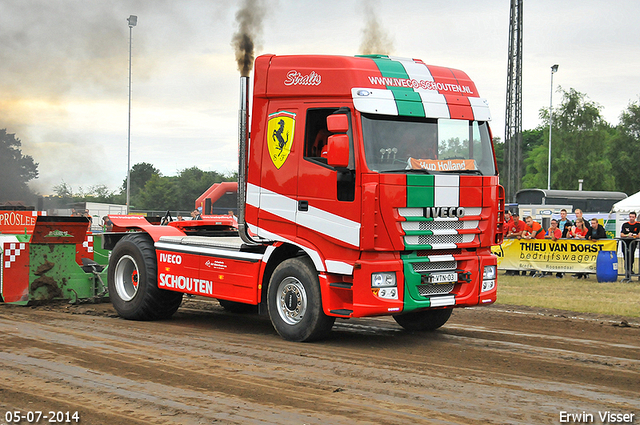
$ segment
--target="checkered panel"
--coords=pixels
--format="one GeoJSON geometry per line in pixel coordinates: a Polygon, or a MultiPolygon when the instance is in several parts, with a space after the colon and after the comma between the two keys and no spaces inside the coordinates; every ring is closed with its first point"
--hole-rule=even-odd
{"type": "Polygon", "coordinates": [[[25,243],[10,243],[5,245],[4,259],[5,265],[4,264],[5,269],[9,269],[12,263],[14,263],[19,256],[24,253],[26,247],[25,243]]]}

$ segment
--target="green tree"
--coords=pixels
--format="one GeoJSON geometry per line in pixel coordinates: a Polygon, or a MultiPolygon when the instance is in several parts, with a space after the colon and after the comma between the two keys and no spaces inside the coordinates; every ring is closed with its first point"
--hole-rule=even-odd
{"type": "Polygon", "coordinates": [[[612,137],[607,150],[607,156],[611,164],[615,164],[612,170],[616,183],[617,190],[622,191],[630,195],[640,191],[640,183],[634,176],[634,172],[640,161],[640,106],[639,102],[631,102],[620,117],[620,122],[616,129],[616,134],[612,137]]]}
{"type": "MultiPolygon", "coordinates": [[[[160,171],[151,164],[144,162],[142,163],[138,163],[132,166],[130,172],[131,183],[130,186],[130,197],[135,197],[145,186],[148,181],[155,175],[161,175],[160,171]]],[[[122,192],[126,194],[127,182],[127,178],[124,178],[122,185],[122,192]]]]}
{"type": "MultiPolygon", "coordinates": [[[[154,174],[147,182],[143,190],[138,194],[136,202],[133,207],[139,210],[157,210],[155,211],[185,209],[180,207],[177,201],[177,192],[176,177],[163,177],[158,174],[154,174]]],[[[192,205],[186,209],[190,209],[194,206],[192,205]]]]}
{"type": "Polygon", "coordinates": [[[122,195],[114,191],[110,191],[107,186],[103,184],[91,186],[85,191],[81,186],[75,192],[72,187],[63,181],[59,184],[54,186],[53,190],[56,195],[67,203],[84,202],[95,202],[120,204],[124,202],[124,199],[122,195]]]}
{"type": "Polygon", "coordinates": [[[0,129],[0,201],[25,201],[30,202],[34,196],[26,183],[38,177],[38,163],[35,163],[32,157],[28,155],[23,155],[21,151],[21,141],[13,134],[7,133],[6,129],[0,129]]]}
{"type": "MultiPolygon", "coordinates": [[[[600,115],[601,106],[591,101],[583,94],[573,89],[566,90],[558,89],[562,94],[562,103],[553,116],[551,189],[576,190],[578,185],[578,179],[583,179],[585,190],[612,190],[616,187],[611,164],[604,152],[611,136],[611,127],[600,115]]],[[[542,109],[539,114],[543,122],[545,144],[534,146],[525,161],[526,173],[523,178],[523,188],[543,188],[547,186],[549,109],[542,109]]]]}

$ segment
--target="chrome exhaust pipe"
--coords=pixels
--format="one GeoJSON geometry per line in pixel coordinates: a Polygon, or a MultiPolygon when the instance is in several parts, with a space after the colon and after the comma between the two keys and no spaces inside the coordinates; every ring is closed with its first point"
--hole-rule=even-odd
{"type": "Polygon", "coordinates": [[[243,76],[240,79],[240,98],[239,121],[239,153],[238,184],[238,229],[239,235],[244,242],[248,244],[255,244],[260,243],[250,237],[248,231],[248,227],[245,220],[246,190],[247,178],[246,170],[247,166],[247,153],[249,138],[248,129],[249,111],[248,113],[249,103],[249,90],[250,78],[243,76]]]}

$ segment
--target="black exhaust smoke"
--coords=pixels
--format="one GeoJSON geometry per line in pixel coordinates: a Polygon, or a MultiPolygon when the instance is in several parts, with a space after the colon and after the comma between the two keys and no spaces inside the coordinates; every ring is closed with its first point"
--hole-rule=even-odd
{"type": "Polygon", "coordinates": [[[238,69],[243,77],[248,77],[252,68],[255,55],[255,40],[260,35],[262,28],[262,19],[265,12],[262,0],[244,0],[241,8],[236,14],[236,21],[238,25],[238,31],[233,35],[232,42],[235,52],[238,69]]]}

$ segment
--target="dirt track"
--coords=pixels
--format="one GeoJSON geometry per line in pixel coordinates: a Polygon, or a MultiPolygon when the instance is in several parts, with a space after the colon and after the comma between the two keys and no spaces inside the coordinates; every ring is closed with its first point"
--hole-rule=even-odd
{"type": "Polygon", "coordinates": [[[633,421],[640,424],[640,319],[628,326],[619,326],[621,318],[575,318],[531,310],[522,315],[497,307],[456,310],[448,324],[435,333],[413,334],[402,330],[391,318],[361,319],[337,322],[329,340],[308,344],[282,341],[265,317],[228,314],[215,301],[189,300],[171,320],[160,322],[131,322],[118,318],[109,304],[28,308],[0,304],[0,424],[4,424],[6,410],[79,412],[82,424],[209,424],[213,423],[336,424],[368,423],[377,424],[435,423],[440,424],[527,424],[560,423],[560,412],[591,413],[599,424],[598,412],[634,413],[633,421]]]}

